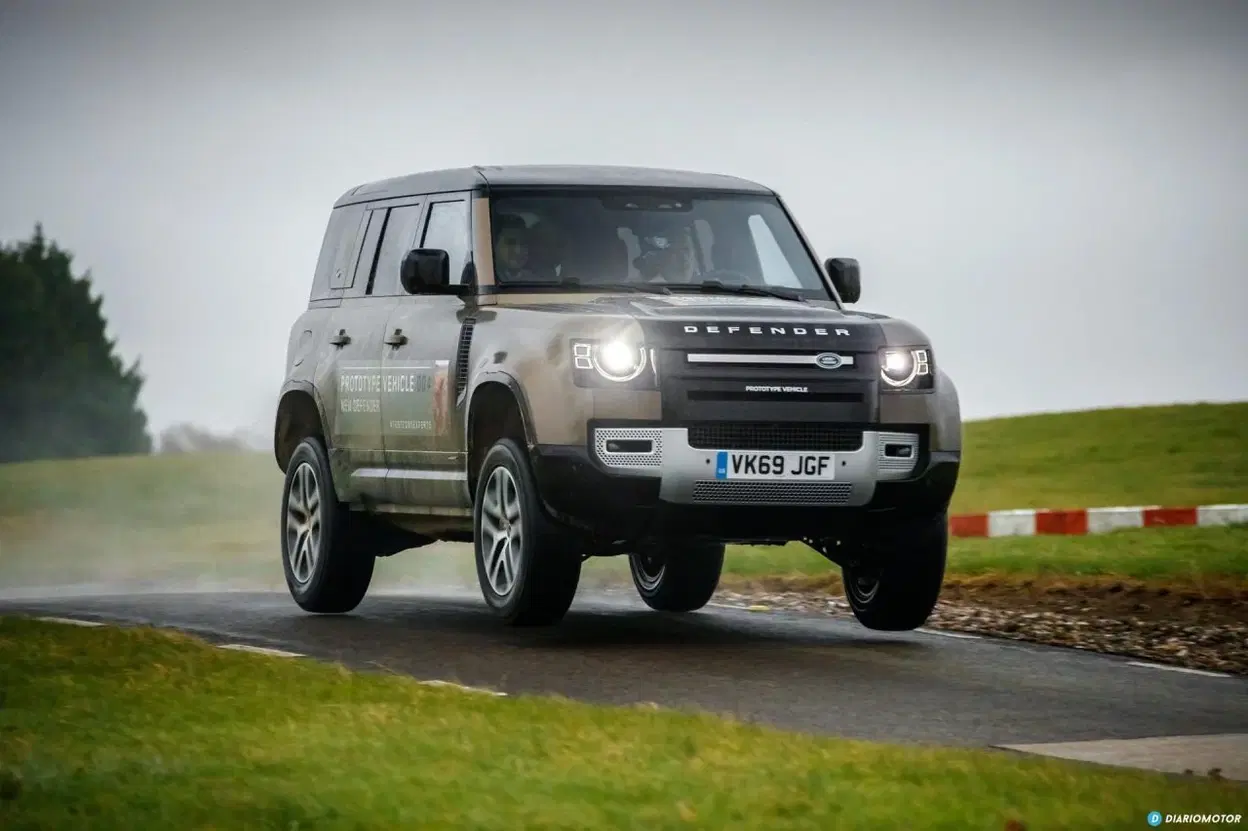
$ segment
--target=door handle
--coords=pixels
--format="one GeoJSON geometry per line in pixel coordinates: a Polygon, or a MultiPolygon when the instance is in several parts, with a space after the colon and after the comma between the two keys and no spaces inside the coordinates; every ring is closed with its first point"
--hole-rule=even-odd
{"type": "Polygon", "coordinates": [[[396,328],[390,336],[386,338],[385,343],[395,347],[403,345],[408,342],[407,336],[403,335],[401,329],[396,328]]]}
{"type": "Polygon", "coordinates": [[[329,343],[335,346],[341,347],[351,342],[350,337],[346,334],[345,329],[341,329],[337,334],[333,335],[329,338],[329,343]]]}

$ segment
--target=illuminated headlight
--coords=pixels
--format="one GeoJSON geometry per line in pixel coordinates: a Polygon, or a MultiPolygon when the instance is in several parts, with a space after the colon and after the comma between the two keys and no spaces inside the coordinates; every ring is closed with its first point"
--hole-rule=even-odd
{"type": "Polygon", "coordinates": [[[601,378],[618,383],[626,383],[638,378],[647,369],[647,354],[643,345],[627,340],[618,338],[604,341],[573,341],[573,357],[574,367],[578,370],[594,370],[601,378]]]}
{"type": "Polygon", "coordinates": [[[890,388],[899,389],[930,389],[932,377],[929,354],[926,348],[890,348],[880,351],[881,380],[890,388]]]}

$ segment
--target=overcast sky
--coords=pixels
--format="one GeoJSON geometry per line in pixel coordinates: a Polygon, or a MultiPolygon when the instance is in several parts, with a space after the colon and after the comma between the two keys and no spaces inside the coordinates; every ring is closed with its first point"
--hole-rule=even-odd
{"type": "Polygon", "coordinates": [[[672,2],[232,2],[0,0],[0,238],[26,237],[37,220],[92,273],[122,355],[141,358],[148,380],[142,400],[156,429],[187,419],[218,430],[270,426],[288,329],[304,306],[329,206],[357,183],[424,169],[477,164],[574,162],[668,166],[738,174],[764,182],[785,195],[822,256],[856,256],[863,267],[863,308],[912,319],[934,339],[936,357],[957,380],[966,417],[1137,403],[1248,399],[1248,3],[1158,0],[798,3],[672,2]]]}

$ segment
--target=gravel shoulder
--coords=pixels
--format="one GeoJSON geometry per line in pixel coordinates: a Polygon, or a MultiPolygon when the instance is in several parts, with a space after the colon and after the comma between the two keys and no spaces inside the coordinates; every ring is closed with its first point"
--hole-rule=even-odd
{"type": "MultiPolygon", "coordinates": [[[[1133,657],[1174,666],[1248,676],[1248,588],[1223,588],[1204,597],[1195,592],[1121,581],[1091,581],[1081,584],[1065,581],[1014,583],[993,580],[953,581],[948,584],[926,627],[1133,657]]],[[[846,618],[853,617],[838,583],[826,581],[821,585],[792,580],[728,581],[717,594],[716,602],[846,618]]]]}

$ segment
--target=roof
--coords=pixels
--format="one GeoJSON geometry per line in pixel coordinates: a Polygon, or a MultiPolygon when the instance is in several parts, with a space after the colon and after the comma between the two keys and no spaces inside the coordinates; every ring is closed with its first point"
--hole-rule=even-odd
{"type": "Polygon", "coordinates": [[[773,194],[772,190],[758,183],[734,176],[670,169],[602,165],[592,166],[570,165],[517,165],[513,166],[477,166],[421,172],[359,185],[347,191],[335,202],[335,207],[358,202],[428,193],[472,190],[478,187],[569,186],[602,187],[664,187],[766,194],[773,194]]]}

